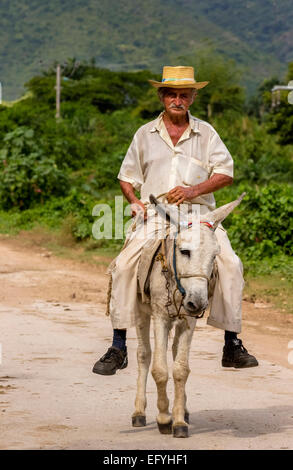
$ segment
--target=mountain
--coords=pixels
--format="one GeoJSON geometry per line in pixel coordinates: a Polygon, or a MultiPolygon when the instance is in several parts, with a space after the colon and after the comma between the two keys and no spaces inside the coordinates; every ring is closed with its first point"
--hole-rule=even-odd
{"type": "Polygon", "coordinates": [[[56,60],[61,62],[68,58],[87,60],[94,58],[97,65],[115,70],[137,70],[146,68],[159,73],[163,64],[178,65],[187,55],[192,64],[199,53],[208,55],[212,50],[236,61],[243,71],[243,82],[250,92],[266,77],[283,74],[287,68],[286,63],[293,60],[293,9],[291,0],[108,0],[0,0],[0,80],[3,86],[3,100],[15,99],[23,93],[23,85],[29,78],[47,68],[56,60]]]}

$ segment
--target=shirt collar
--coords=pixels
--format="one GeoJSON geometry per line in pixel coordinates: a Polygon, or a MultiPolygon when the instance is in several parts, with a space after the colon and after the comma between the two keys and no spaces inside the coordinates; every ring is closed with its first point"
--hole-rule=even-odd
{"type": "MultiPolygon", "coordinates": [[[[199,122],[191,115],[190,111],[188,111],[189,122],[190,126],[192,132],[201,134],[200,133],[199,126],[199,122]]],[[[150,132],[156,132],[156,131],[160,132],[162,124],[162,120],[164,112],[163,110],[154,122],[154,124],[152,128],[151,127],[150,132]]]]}
{"type": "Polygon", "coordinates": [[[191,129],[194,133],[198,133],[200,134],[199,126],[199,122],[196,118],[191,115],[190,111],[188,111],[189,121],[191,129]]]}
{"type": "Polygon", "coordinates": [[[155,119],[153,127],[150,130],[150,132],[156,132],[156,131],[160,132],[161,127],[161,123],[164,112],[165,111],[161,112],[159,116],[155,119]]]}

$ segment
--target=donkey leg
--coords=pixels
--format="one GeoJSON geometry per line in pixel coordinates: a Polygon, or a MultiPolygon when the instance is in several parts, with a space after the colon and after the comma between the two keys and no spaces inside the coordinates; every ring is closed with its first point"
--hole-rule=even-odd
{"type": "Polygon", "coordinates": [[[150,314],[140,311],[140,317],[137,321],[136,329],[138,342],[137,353],[138,370],[137,391],[135,402],[135,410],[132,416],[132,425],[136,427],[146,426],[146,420],[145,411],[147,403],[146,396],[146,389],[147,379],[151,358],[150,335],[150,314]]]}
{"type": "MultiPolygon", "coordinates": [[[[173,342],[172,347],[172,351],[173,361],[175,362],[176,357],[177,355],[179,338],[180,334],[180,328],[177,323],[175,329],[175,333],[173,342]]],[[[189,412],[187,408],[187,397],[185,392],[184,394],[184,420],[188,425],[189,423],[189,412]]]]}
{"type": "Polygon", "coordinates": [[[154,339],[155,337],[154,356],[152,370],[152,375],[156,383],[158,396],[157,405],[159,412],[157,416],[157,422],[159,430],[162,434],[172,434],[172,418],[169,412],[169,402],[166,389],[168,380],[167,355],[168,334],[170,327],[167,321],[161,318],[154,317],[154,339]]]}
{"type": "Polygon", "coordinates": [[[174,437],[188,437],[188,427],[189,415],[186,408],[186,400],[185,385],[190,372],[189,365],[189,354],[190,346],[194,329],[196,323],[196,319],[189,319],[188,322],[182,321],[176,330],[177,336],[175,343],[177,342],[176,355],[174,360],[173,371],[174,385],[175,391],[173,411],[172,410],[173,418],[173,433],[174,437]]]}

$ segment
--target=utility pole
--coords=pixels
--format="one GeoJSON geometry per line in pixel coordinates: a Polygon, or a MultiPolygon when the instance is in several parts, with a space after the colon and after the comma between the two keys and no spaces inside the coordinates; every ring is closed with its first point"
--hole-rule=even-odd
{"type": "Polygon", "coordinates": [[[60,64],[58,64],[56,70],[56,119],[59,119],[60,117],[60,104],[61,86],[61,69],[60,64]]]}
{"type": "MultiPolygon", "coordinates": [[[[56,70],[56,88],[55,86],[56,92],[56,116],[55,114],[56,119],[60,119],[61,115],[60,107],[61,97],[61,65],[57,63],[56,70]]],[[[72,70],[68,77],[63,77],[63,80],[68,81],[66,80],[70,80],[70,78],[78,67],[80,66],[80,62],[76,61],[75,61],[72,67],[72,70]]],[[[64,62],[62,70],[65,74],[66,69],[68,65],[67,62],[64,62]]]]}
{"type": "Polygon", "coordinates": [[[2,84],[0,81],[0,105],[2,105],[2,84]]]}

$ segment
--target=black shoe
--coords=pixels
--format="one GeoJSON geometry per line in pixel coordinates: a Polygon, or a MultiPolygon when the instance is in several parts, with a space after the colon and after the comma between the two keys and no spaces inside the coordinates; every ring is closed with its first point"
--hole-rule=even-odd
{"type": "Polygon", "coordinates": [[[258,362],[255,357],[249,354],[242,344],[241,340],[237,338],[229,341],[226,343],[223,349],[222,366],[226,367],[245,368],[258,366],[258,362]]]}
{"type": "Polygon", "coordinates": [[[108,349],[108,350],[95,364],[92,371],[94,373],[102,375],[114,375],[118,369],[122,369],[126,368],[128,364],[127,349],[123,351],[113,346],[108,349]]]}

